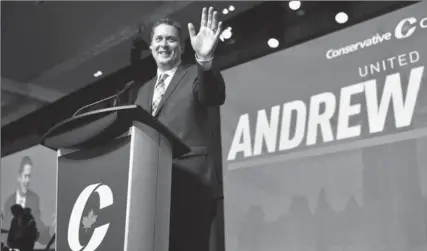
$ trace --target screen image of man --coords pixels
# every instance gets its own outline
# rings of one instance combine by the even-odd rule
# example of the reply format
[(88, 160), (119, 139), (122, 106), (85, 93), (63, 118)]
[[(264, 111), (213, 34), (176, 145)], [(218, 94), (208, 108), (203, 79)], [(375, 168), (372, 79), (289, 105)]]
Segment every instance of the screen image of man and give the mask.
[(153, 26), (151, 34), (150, 48), (157, 65), (157, 76), (140, 87), (135, 103), (149, 112), (176, 134), (191, 147), (191, 152), (173, 161), (171, 200), (169, 251), (204, 251), (209, 249), (209, 240), (210, 230), (215, 214), (214, 195), (221, 183), (220, 173), (221, 163), (220, 143), (219, 106), (225, 102), (225, 84), (221, 74), (213, 68), (214, 53), (221, 31), (221, 24), (218, 20), (218, 13), (212, 7), (202, 9), (200, 30), (197, 34), (193, 24), (188, 24), (189, 33), (192, 47), (195, 53), (196, 65), (181, 65), (181, 56), (184, 51), (184, 45), (181, 25), (168, 18), (158, 20)]
[(40, 198), (34, 191), (30, 189), (30, 185), (31, 177), (33, 170), (33, 163), (31, 159), (27, 156), (22, 158), (17, 174), (17, 187), (16, 191), (11, 194), (7, 199), (4, 206), (4, 221), (3, 226), (10, 226), (11, 221), (13, 217), (10, 211), (10, 209), (13, 205), (18, 204), (23, 208), (27, 208), (31, 209), (32, 214), (34, 218), (39, 235), (38, 242), (42, 244), (47, 244), (52, 234), (51, 227), (47, 226), (43, 223), (41, 219), (40, 204)]

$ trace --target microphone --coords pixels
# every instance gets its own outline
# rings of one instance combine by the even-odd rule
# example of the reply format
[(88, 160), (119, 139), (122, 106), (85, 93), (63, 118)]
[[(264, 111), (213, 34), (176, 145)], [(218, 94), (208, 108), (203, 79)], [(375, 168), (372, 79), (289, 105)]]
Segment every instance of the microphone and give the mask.
[(123, 88), (116, 94), (117, 98), (114, 103), (113, 106), (115, 106), (120, 100), (120, 96), (128, 90), (135, 82), (136, 81), (132, 80), (128, 82), (127, 82), (124, 87), (125, 88)]
[(84, 106), (78, 109), (72, 116), (73, 117), (77, 116), (78, 115), (85, 109), (91, 107), (95, 105), (114, 98), (116, 99), (113, 102), (113, 107), (117, 105), (119, 103), (120, 99), (120, 95), (121, 95), (129, 89), (129, 88), (136, 82), (132, 80), (128, 82), (127, 82), (124, 87), (120, 91), (115, 94), (103, 99), (97, 101)]

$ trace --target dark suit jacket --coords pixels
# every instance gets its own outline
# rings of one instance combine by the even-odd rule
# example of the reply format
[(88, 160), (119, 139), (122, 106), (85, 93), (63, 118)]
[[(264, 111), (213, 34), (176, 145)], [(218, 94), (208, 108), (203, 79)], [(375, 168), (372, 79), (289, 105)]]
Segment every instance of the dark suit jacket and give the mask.
[[(35, 220), (37, 229), (40, 234), (38, 241), (42, 244), (46, 244), (50, 238), (49, 227), (44, 225), (41, 219), (40, 204), (40, 200), (38, 195), (33, 191), (29, 189), (26, 195), (26, 207), (31, 209), (31, 213)], [(4, 221), (3, 226), (10, 226), (13, 216), (11, 213), (11, 208), (16, 202), (16, 191), (10, 195), (6, 201), (4, 208)]]
[[(172, 79), (159, 105), (156, 116), (159, 120), (188, 144), (191, 148), (191, 152), (173, 161), (174, 168), (181, 168), (199, 177), (201, 181), (211, 186), (218, 185), (221, 181), (219, 169), (221, 166), (220, 139), (219, 106), (223, 104), (225, 100), (225, 83), (220, 73), (214, 70), (204, 71), (200, 65), (193, 65), (179, 66)], [(151, 108), (153, 92), (157, 77), (156, 76), (140, 88), (135, 103), (151, 113)]]

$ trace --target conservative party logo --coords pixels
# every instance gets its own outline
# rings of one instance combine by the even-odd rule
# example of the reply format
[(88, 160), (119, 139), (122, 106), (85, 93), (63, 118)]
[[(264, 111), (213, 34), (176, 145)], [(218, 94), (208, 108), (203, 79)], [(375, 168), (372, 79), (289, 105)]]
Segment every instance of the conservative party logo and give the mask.
[[(73, 251), (95, 251), (102, 243), (109, 229), (110, 223), (106, 223), (100, 226), (93, 228), (95, 222), (96, 224), (98, 216), (92, 208), (85, 216), (84, 211), (89, 199), (93, 193), (97, 193), (99, 197), (99, 211), (114, 204), (113, 194), (111, 188), (107, 185), (98, 183), (87, 186), (80, 194), (73, 207), (70, 218), (68, 228), (68, 233), (67, 235), (69, 248)], [(87, 232), (89, 229), (93, 229), (92, 235), (86, 244), (82, 244), (80, 240), (80, 235), (81, 231)]]
[(326, 59), (332, 59), (365, 49), (369, 47), (373, 46), (392, 40), (393, 37), (398, 40), (399, 40), (411, 37), (416, 31), (421, 30), (425, 30), (427, 27), (427, 17), (409, 17), (402, 19), (398, 22), (393, 31), (382, 33), (378, 33), (372, 36), (345, 46), (340, 46), (342, 47), (327, 50), (326, 55)]

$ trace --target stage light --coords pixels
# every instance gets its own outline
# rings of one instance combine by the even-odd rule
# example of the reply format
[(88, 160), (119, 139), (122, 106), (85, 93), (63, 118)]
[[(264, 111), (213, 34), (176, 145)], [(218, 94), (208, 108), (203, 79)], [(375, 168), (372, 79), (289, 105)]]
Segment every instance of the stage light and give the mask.
[(102, 75), (103, 74), (102, 71), (98, 71), (93, 74), (94, 77), (98, 77)]
[(267, 43), (269, 44), (267, 45), (271, 48), (277, 48), (279, 45), (279, 41), (275, 38), (270, 38)]
[(222, 13), (225, 15), (229, 13), (228, 9), (223, 9)]
[(299, 1), (290, 1), (289, 4), (289, 8), (293, 10), (298, 10), (301, 6), (301, 2)]
[(222, 33), (223, 34), (221, 34), (224, 39), (230, 39), (232, 37), (232, 33), (231, 29), (227, 29), (229, 28), (225, 29)]
[(348, 15), (344, 12), (340, 12), (336, 14), (335, 19), (337, 23), (342, 24), (346, 23), (348, 20)]
[(235, 43), (235, 39), (233, 37), (232, 27), (230, 26), (229, 26), (225, 28), (224, 29), (221, 33), (219, 37), (219, 38), (223, 43), (228, 44), (233, 44)]
[(228, 9), (230, 12), (234, 11), (235, 9), (236, 8), (232, 5), (230, 5)]

